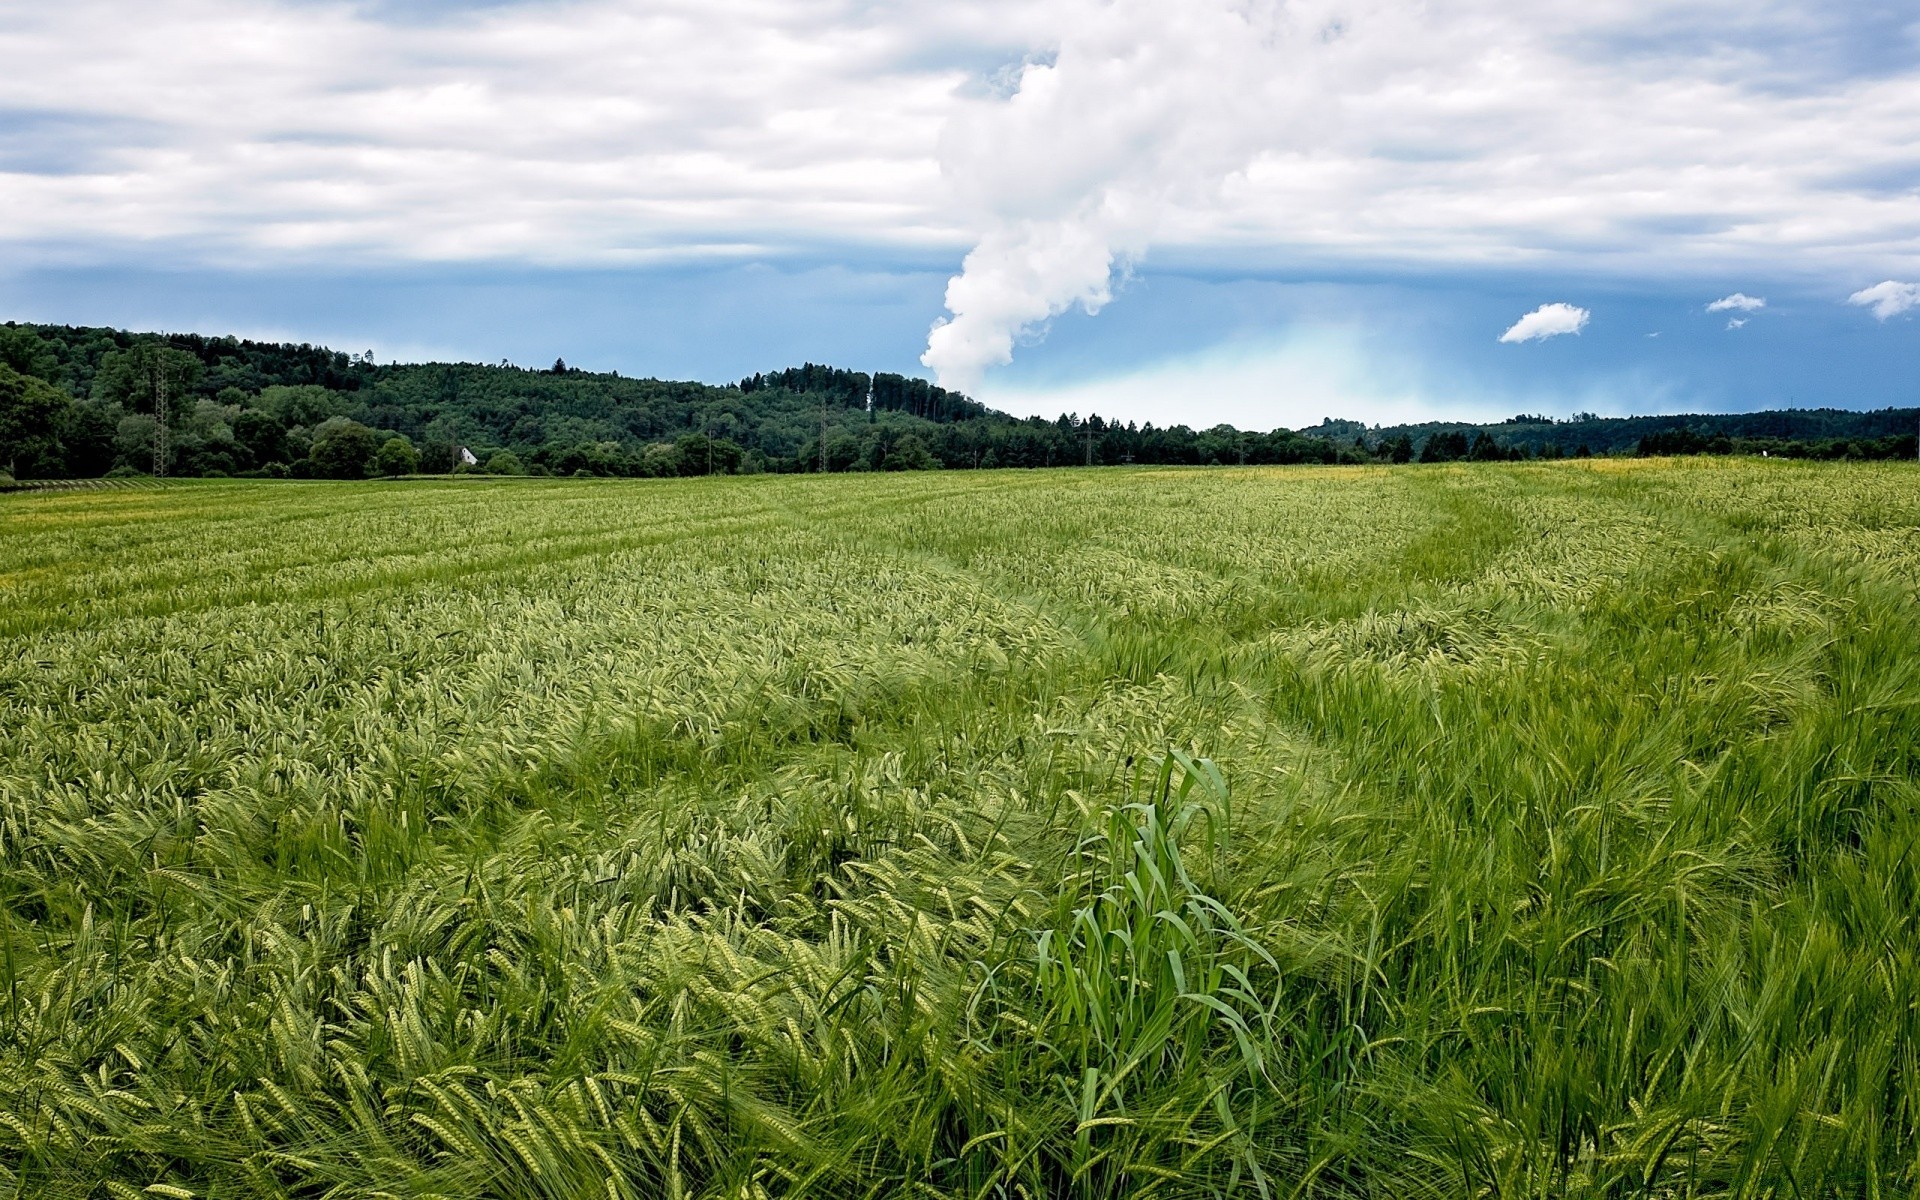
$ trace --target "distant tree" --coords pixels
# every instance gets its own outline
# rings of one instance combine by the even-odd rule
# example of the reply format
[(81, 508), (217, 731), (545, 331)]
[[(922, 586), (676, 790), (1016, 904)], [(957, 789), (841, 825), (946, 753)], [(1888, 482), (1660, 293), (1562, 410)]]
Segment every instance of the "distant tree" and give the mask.
[(1419, 457), (1421, 462), (1428, 463), (1456, 461), (1467, 457), (1469, 447), (1466, 435), (1459, 431), (1444, 431), (1431, 435), (1423, 446)]
[[(146, 474), (151, 465), (156, 422), (152, 414), (124, 413), (115, 424), (114, 441), (114, 453), (115, 467)], [(107, 411), (121, 412), (116, 405)]]
[(485, 464), (486, 473), (494, 475), (525, 475), (527, 472), (519, 457), (509, 450), (500, 450), (489, 456)]
[(156, 340), (140, 341), (126, 350), (106, 353), (102, 358), (92, 381), (92, 399), (104, 403), (119, 404), (133, 412), (150, 413), (154, 411), (159, 393), (164, 388), (172, 407), (190, 403), (192, 389), (202, 374), (203, 365), (195, 356)]
[(1411, 437), (1404, 432), (1393, 438), (1384, 440), (1378, 450), (1380, 456), (1390, 462), (1397, 464), (1404, 464), (1411, 461), (1414, 453)]
[(871, 465), (864, 454), (865, 446), (860, 438), (845, 428), (830, 431), (826, 443), (826, 453), (827, 469), (831, 472), (841, 472), (867, 469)]
[(289, 461), (291, 457), (284, 425), (270, 413), (254, 408), (246, 408), (239, 412), (232, 423), (235, 440), (244, 448), (256, 467), (263, 467), (268, 463)]
[(1636, 445), (1636, 454), (1641, 457), (1698, 454), (1707, 450), (1706, 441), (1691, 430), (1683, 427), (1676, 427), (1644, 435)]
[(887, 452), (881, 464), (886, 471), (925, 470), (937, 468), (939, 464), (925, 443), (916, 434), (908, 433), (898, 438)]
[(640, 457), (639, 473), (648, 477), (661, 477), (676, 476), (683, 473), (684, 462), (682, 453), (677, 445), (669, 443), (654, 443), (645, 447)]
[(375, 463), (378, 474), (390, 477), (413, 474), (419, 467), (419, 455), (410, 441), (402, 436), (394, 436), (380, 446), (375, 456)]
[(103, 406), (87, 402), (72, 402), (64, 405), (55, 423), (57, 435), (65, 453), (64, 475), (75, 478), (99, 477), (114, 466), (116, 425), (112, 411)]
[(19, 327), (0, 327), (0, 364), (10, 368), (21, 375), (35, 377), (48, 382), (54, 382), (59, 371), (60, 362), (54, 348), (31, 329)]
[(347, 400), (342, 394), (314, 385), (288, 386), (275, 385), (263, 389), (255, 403), (258, 409), (273, 416), (286, 428), (318, 426), (329, 418), (347, 415)]
[(353, 421), (327, 422), (316, 436), (309, 455), (315, 477), (338, 479), (361, 479), (367, 476), (379, 447), (379, 443), (373, 431), (361, 423)]
[(58, 433), (71, 401), (63, 391), (40, 379), (22, 374), (10, 366), (0, 365), (0, 467), (16, 478), (64, 474), (65, 454)]
[(636, 474), (637, 464), (623, 450), (621, 444), (612, 440), (559, 445), (550, 443), (536, 451), (536, 462), (552, 470), (556, 475), (575, 476), (616, 476)]
[(238, 411), (202, 396), (177, 407), (171, 422), (173, 446), (171, 469), (183, 475), (231, 474), (251, 467), (250, 455), (235, 439), (231, 423), (238, 415)]
[(702, 434), (686, 434), (678, 438), (674, 444), (680, 455), (679, 473), (683, 475), (731, 474), (736, 472), (744, 452), (736, 443), (724, 438), (711, 438)]
[(1505, 450), (1490, 434), (1483, 431), (1475, 435), (1467, 455), (1471, 461), (1501, 461), (1507, 457)]

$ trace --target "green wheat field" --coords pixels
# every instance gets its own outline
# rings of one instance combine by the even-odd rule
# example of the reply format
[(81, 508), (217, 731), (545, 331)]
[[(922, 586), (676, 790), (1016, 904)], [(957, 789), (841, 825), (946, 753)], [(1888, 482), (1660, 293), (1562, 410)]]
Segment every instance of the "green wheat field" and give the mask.
[(1431, 467), (1056, 471), (638, 481), (476, 479), (355, 484), (221, 483), (0, 497), (0, 1195), (27, 1197), (1555, 1197), (1912, 1197), (1920, 1190), (1920, 475), (1912, 465), (1693, 460)]

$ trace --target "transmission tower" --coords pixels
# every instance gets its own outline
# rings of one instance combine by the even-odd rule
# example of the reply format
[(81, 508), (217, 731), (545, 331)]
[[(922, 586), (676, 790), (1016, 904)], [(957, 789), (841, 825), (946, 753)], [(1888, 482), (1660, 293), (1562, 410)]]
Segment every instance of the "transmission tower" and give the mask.
[(163, 351), (156, 351), (153, 361), (155, 396), (155, 412), (154, 457), (153, 474), (157, 477), (166, 477), (170, 453), (169, 434), (169, 405), (167, 372)]

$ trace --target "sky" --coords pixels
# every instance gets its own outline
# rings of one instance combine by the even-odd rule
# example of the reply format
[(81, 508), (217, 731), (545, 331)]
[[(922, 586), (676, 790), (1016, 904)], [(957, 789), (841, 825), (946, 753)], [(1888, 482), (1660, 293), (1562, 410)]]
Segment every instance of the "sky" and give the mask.
[(719, 382), (804, 361), (925, 375), (1011, 411), (1264, 428), (1346, 417), (1370, 421), (1920, 404), (1920, 12), (1910, 2), (1371, 0), (154, 0), (0, 7), (0, 318), (306, 340), (392, 360), (517, 361)]

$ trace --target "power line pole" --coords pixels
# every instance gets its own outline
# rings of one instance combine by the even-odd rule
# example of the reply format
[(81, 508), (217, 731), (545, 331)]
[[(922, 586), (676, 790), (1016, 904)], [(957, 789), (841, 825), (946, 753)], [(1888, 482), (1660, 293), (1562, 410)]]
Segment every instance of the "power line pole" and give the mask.
[(156, 425), (154, 439), (154, 461), (153, 474), (157, 477), (166, 477), (170, 454), (169, 433), (169, 404), (165, 350), (156, 350), (153, 360), (153, 375), (155, 390), (155, 411)]
[(821, 429), (819, 443), (820, 473), (825, 474), (828, 468), (827, 451), (827, 420), (828, 412), (827, 405), (823, 402), (821, 409)]

